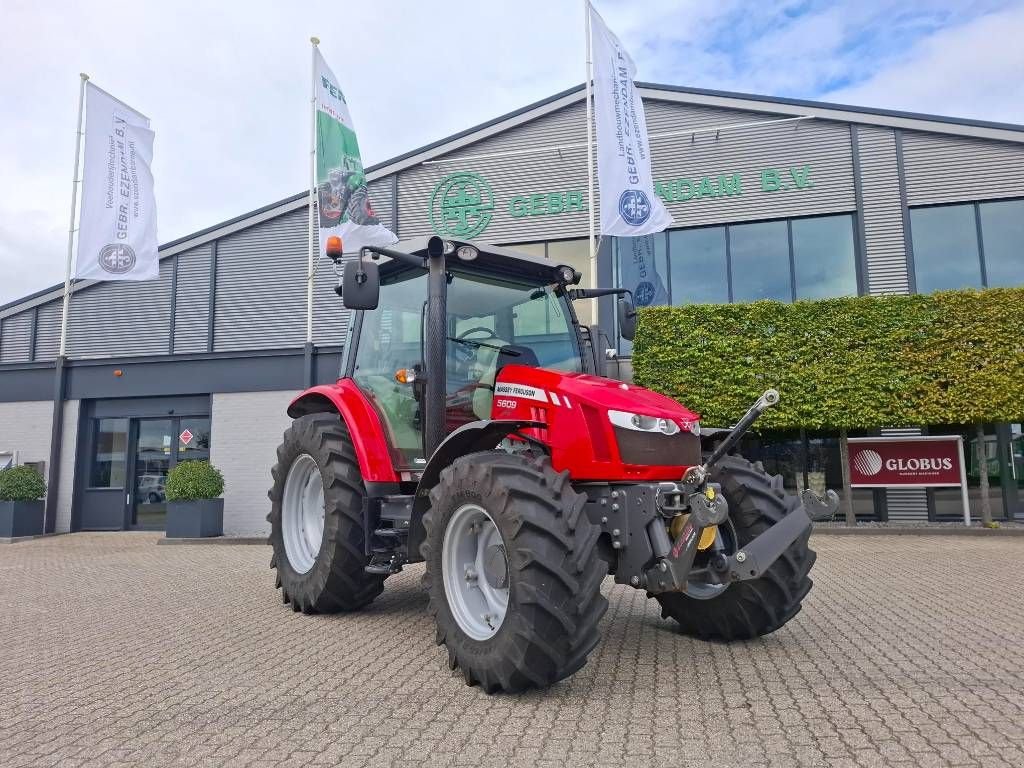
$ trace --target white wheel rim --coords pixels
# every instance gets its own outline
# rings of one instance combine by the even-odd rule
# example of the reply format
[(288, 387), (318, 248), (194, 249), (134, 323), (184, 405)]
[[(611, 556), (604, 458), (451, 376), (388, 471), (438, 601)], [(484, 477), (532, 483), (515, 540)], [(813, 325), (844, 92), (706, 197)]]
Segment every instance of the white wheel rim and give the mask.
[(482, 641), (493, 637), (501, 627), (508, 609), (510, 571), (502, 537), (493, 519), (483, 508), (475, 504), (465, 504), (455, 511), (446, 527), (442, 549), (442, 576), (448, 605), (459, 627), (472, 639)]
[(319, 468), (313, 458), (306, 453), (296, 458), (289, 469), (284, 488), (282, 502), (282, 528), (285, 551), (290, 565), (296, 573), (303, 574), (311, 570), (319, 552), (323, 536), (325, 512), (323, 483)]

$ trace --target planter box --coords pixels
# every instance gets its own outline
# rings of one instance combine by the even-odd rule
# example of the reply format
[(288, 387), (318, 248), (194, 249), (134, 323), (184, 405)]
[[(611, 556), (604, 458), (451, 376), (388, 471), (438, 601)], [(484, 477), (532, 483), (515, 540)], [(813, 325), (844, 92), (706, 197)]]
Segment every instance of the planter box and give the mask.
[(201, 538), (221, 536), (223, 532), (223, 498), (205, 500), (171, 501), (167, 502), (166, 538)]
[(44, 532), (43, 525), (44, 502), (40, 500), (34, 501), (0, 501), (0, 538), (11, 538), (40, 535)]

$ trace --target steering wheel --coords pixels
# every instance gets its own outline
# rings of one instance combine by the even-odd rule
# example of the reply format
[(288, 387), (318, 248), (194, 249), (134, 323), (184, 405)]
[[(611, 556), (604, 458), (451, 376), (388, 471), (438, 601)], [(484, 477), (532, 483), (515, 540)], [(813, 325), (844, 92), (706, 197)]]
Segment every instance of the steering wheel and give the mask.
[(488, 336), (484, 338), (492, 339), (497, 338), (497, 335), (493, 329), (481, 326), (477, 326), (469, 329), (457, 335), (457, 339), (463, 340), (472, 333), (483, 332), (488, 334)]

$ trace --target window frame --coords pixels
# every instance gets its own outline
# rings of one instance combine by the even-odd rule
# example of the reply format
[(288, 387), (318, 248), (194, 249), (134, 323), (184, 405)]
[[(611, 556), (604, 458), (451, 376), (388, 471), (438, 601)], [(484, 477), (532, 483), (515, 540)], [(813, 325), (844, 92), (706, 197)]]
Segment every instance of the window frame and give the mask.
[[(866, 294), (863, 260), (863, 248), (858, 232), (861, 217), (857, 211), (847, 210), (798, 216), (735, 221), (689, 227), (677, 227), (656, 233), (655, 237), (663, 237), (666, 266), (664, 281), (670, 307), (675, 305), (672, 287), (672, 275), (673, 263), (670, 232), (720, 228), (724, 229), (725, 258), (728, 304), (736, 303), (733, 270), (732, 245), (732, 228), (738, 226), (783, 221), (786, 225), (789, 268), (790, 303), (797, 301), (796, 261), (793, 238), (793, 222), (822, 218), (849, 217), (851, 242), (853, 249), (856, 297)], [(613, 262), (613, 278), (617, 285), (621, 284), (618, 243), (617, 237), (611, 254)]]
[(1024, 202), (1024, 197), (1017, 196), (968, 201), (959, 201), (910, 206), (906, 206), (907, 214), (907, 223), (910, 246), (908, 250), (911, 255), (910, 264), (910, 278), (914, 293), (918, 293), (918, 257), (917, 250), (914, 246), (914, 237), (911, 213), (916, 210), (968, 206), (972, 208), (975, 226), (974, 231), (979, 261), (981, 284), (980, 289), (989, 289), (989, 283), (985, 249), (984, 234), (981, 218), (980, 206), (989, 203), (1012, 202)]

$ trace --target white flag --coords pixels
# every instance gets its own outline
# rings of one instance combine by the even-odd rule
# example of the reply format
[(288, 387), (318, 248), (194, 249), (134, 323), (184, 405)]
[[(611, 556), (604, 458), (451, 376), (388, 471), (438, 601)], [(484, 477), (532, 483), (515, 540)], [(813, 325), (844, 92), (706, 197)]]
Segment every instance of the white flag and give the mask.
[(673, 219), (654, 192), (646, 121), (642, 101), (634, 86), (635, 64), (618, 39), (607, 27), (598, 12), (588, 2), (593, 50), (594, 93), (597, 139), (598, 179), (600, 191), (600, 230), (602, 235), (625, 236), (641, 236), (662, 231), (673, 223)]
[(621, 238), (616, 241), (618, 252), (618, 262), (620, 270), (619, 284), (632, 292), (634, 304), (639, 307), (668, 304), (668, 295), (664, 283), (658, 271), (655, 239), (653, 235), (634, 238)]
[(339, 234), (345, 252), (355, 252), (367, 245), (385, 246), (397, 242), (398, 238), (386, 227), (382, 225), (370, 199), (355, 131), (345, 98), (336, 78), (317, 49), (315, 55), (314, 86), (317, 104), (316, 137), (316, 181), (320, 228), (320, 254), (325, 255), (327, 237)]
[(84, 168), (82, 183), (82, 201), (75, 277), (97, 280), (129, 280), (136, 281), (156, 279), (159, 274), (156, 211), (151, 168), (154, 133), (150, 130), (148, 119), (100, 89), (87, 83)]

